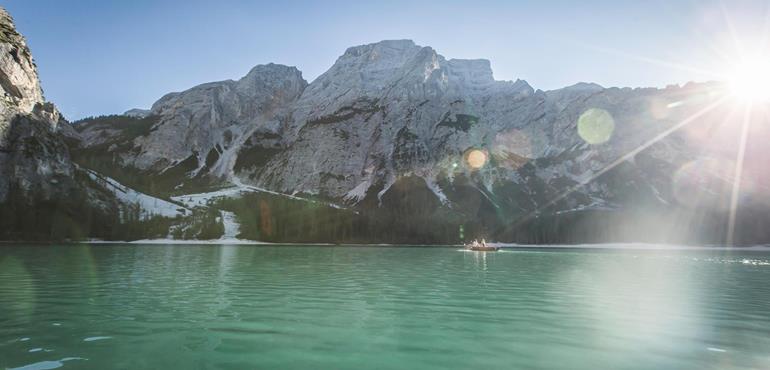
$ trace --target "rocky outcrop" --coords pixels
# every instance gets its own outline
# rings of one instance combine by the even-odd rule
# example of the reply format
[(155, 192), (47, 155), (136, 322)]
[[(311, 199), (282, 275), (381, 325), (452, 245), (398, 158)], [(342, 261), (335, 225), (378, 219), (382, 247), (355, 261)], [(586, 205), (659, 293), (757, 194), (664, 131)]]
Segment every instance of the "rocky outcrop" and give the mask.
[(4, 9), (0, 8), (0, 88), (2, 88), (2, 101), (0, 114), (6, 117), (14, 112), (30, 113), (35, 105), (44, 101), (35, 65), (29, 49), (23, 36), (16, 31), (12, 18)]
[[(421, 47), (408, 40), (395, 40), (349, 48), (329, 70), (310, 84), (295, 105), (291, 122), (282, 135), (289, 148), (275, 157), (261, 171), (251, 174), (256, 184), (286, 192), (300, 192), (318, 194), (335, 198), (358, 198), (377, 182), (390, 182), (400, 175), (413, 172), (431, 182), (435, 180), (437, 168), (431, 165), (450, 155), (461, 155), (453, 146), (473, 146), (480, 138), (476, 125), (486, 112), (474, 109), (494, 99), (509, 101), (525, 99), (535, 92), (525, 81), (494, 81), (488, 60), (447, 60), (430, 47)], [(423, 155), (408, 166), (392, 158), (392, 154), (405, 152), (394, 146), (400, 143), (421, 146)], [(417, 142), (397, 141), (412, 136)]]
[(123, 113), (123, 115), (135, 118), (144, 118), (150, 115), (151, 111), (147, 109), (134, 108), (127, 111)]
[(5, 10), (0, 7), (0, 86), (3, 94), (0, 100), (0, 239), (43, 239), (48, 240), (86, 237), (90, 235), (100, 235), (105, 229), (91, 231), (93, 225), (107, 226), (116, 218), (117, 208), (113, 198), (91, 185), (88, 180), (83, 178), (71, 160), (67, 141), (79, 141), (79, 135), (61, 115), (53, 104), (44, 100), (35, 65), (24, 39), (16, 30), (11, 18)]
[(168, 94), (153, 104), (151, 114), (161, 117), (152, 134), (136, 140), (135, 145), (145, 149), (137, 155), (126, 159), (136, 168), (162, 170), (181, 162), (193, 155), (197, 159), (196, 173), (203, 169), (209, 156), (218, 158), (210, 161), (208, 170), (216, 176), (225, 176), (235, 163), (237, 150), (246, 139), (257, 131), (268, 133), (278, 132), (289, 113), (287, 109), (304, 90), (306, 84), (297, 68), (274, 64), (256, 66), (245, 76), (237, 81), (224, 81), (201, 85), (180, 93)]
[(300, 95), (307, 85), (297, 68), (274, 64), (255, 66), (247, 75), (236, 81), (230, 80), (203, 84), (182, 92), (168, 94), (157, 101), (149, 112), (128, 111), (126, 115), (143, 122), (152, 121), (140, 134), (127, 137), (123, 134), (131, 122), (125, 125), (104, 123), (96, 125), (89, 121), (77, 126), (83, 137), (82, 147), (89, 148), (107, 143), (115, 143), (105, 148), (117, 161), (116, 165), (132, 168), (148, 173), (166, 173), (175, 168), (185, 168), (177, 183), (183, 183), (185, 179), (201, 177), (226, 178), (231, 174), (237, 158), (236, 153), (246, 141), (255, 142), (260, 137), (270, 137), (278, 135), (290, 115), (289, 107)]
[(57, 187), (67, 184), (67, 178), (72, 177), (72, 165), (69, 159), (66, 147), (56, 132), (62, 127), (67, 125), (53, 105), (44, 101), (35, 65), (24, 38), (16, 30), (11, 17), (4, 9), (0, 8), (0, 85), (3, 95), (0, 101), (0, 202), (5, 200), (12, 187), (17, 188), (25, 194), (41, 194), (45, 197), (53, 197), (57, 192)]

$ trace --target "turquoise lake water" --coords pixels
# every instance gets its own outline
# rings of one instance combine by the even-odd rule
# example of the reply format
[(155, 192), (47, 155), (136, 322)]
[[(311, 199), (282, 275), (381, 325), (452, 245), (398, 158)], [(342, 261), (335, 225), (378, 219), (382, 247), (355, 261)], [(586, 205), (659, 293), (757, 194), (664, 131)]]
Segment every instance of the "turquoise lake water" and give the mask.
[(38, 246), (0, 245), (0, 368), (45, 369), (250, 369), (262, 368), (331, 369), (447, 369), (770, 369), (770, 252), (718, 250), (646, 250), (528, 249), (491, 253), (463, 252), (456, 248), (163, 245), (102, 245)]

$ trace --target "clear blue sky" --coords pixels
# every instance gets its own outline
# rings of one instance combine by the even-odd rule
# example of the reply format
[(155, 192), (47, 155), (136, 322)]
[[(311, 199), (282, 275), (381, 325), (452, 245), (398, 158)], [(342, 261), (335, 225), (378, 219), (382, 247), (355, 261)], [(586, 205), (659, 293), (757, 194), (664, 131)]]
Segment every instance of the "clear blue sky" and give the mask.
[(134, 107), (148, 107), (166, 92), (182, 90), (204, 82), (242, 77), (253, 65), (271, 62), (297, 66), (309, 82), (327, 69), (347, 47), (387, 39), (412, 39), (420, 45), (431, 46), (447, 58), (485, 58), (491, 60), (496, 79), (526, 79), (533, 87), (548, 90), (588, 80), (606, 86), (655, 86), (713, 79), (701, 70), (723, 70), (726, 64), (721, 58), (735, 53), (726, 19), (731, 19), (736, 38), (752, 38), (763, 25), (770, 1), (755, 0), (707, 0), (593, 1), (419, 1), (292, 1), (187, 0), (183, 1), (141, 0), (0, 0), (15, 18), (18, 29), (25, 34), (37, 62), (47, 99), (56, 103), (69, 119), (98, 114), (118, 113)]

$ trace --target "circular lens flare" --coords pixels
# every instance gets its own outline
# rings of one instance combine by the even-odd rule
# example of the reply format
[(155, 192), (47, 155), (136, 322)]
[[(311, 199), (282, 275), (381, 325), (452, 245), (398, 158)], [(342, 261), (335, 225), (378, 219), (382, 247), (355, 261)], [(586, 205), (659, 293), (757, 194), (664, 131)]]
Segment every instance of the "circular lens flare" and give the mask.
[(482, 168), (486, 163), (488, 159), (486, 152), (478, 149), (472, 149), (467, 152), (465, 156), (465, 161), (470, 168), (476, 170)]
[(530, 140), (527, 134), (522, 131), (516, 129), (512, 129), (507, 131), (501, 132), (496, 135), (492, 146), (490, 154), (500, 166), (513, 170), (517, 169), (524, 165), (532, 158), (532, 148)]
[(588, 143), (594, 145), (603, 143), (607, 141), (611, 138), (615, 127), (615, 123), (611, 114), (605, 110), (596, 108), (591, 108), (582, 113), (578, 120), (577, 128), (579, 136)]
[(735, 170), (734, 163), (726, 160), (711, 158), (702, 158), (685, 164), (673, 174), (672, 191), (674, 197), (679, 204), (693, 208), (702, 207), (717, 209), (723, 209), (728, 205), (732, 183), (732, 178)]

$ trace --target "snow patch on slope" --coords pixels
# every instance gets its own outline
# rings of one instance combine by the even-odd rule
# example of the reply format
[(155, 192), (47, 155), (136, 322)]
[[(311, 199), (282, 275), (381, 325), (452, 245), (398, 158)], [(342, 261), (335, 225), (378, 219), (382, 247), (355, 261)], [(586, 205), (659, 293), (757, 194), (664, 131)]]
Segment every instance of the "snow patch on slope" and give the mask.
[(353, 203), (357, 203), (364, 199), (369, 188), (371, 184), (371, 180), (365, 180), (358, 185), (347, 193), (344, 197), (344, 199), (349, 201), (353, 201)]
[(141, 211), (140, 216), (141, 219), (147, 219), (153, 216), (159, 216), (172, 218), (182, 216), (189, 210), (179, 205), (157, 198), (150, 196), (132, 189), (111, 178), (91, 170), (85, 169), (89, 177), (104, 188), (113, 193), (118, 200), (124, 204), (131, 205), (138, 205)]
[(321, 202), (314, 200), (304, 198), (291, 194), (287, 194), (274, 191), (250, 185), (245, 184), (236, 176), (232, 176), (231, 182), (235, 185), (237, 189), (241, 189), (242, 191), (253, 192), (262, 192), (266, 193), (280, 196), (285, 197), (291, 199), (298, 200), (315, 203), (319, 203), (324, 204), (330, 207), (340, 209), (345, 209), (345, 207), (332, 203), (325, 202)]
[(232, 187), (212, 192), (180, 195), (171, 197), (172, 200), (182, 203), (189, 207), (207, 207), (210, 201), (220, 198), (235, 198), (240, 197), (241, 194), (249, 192), (249, 190), (238, 187)]
[(237, 220), (236, 215), (232, 212), (225, 211), (221, 211), (222, 222), (224, 228), (224, 232), (221, 239), (226, 240), (235, 239), (240, 232), (240, 224)]
[[(238, 197), (242, 194), (250, 191), (237, 187), (232, 187), (220, 190), (204, 193), (191, 194), (175, 196), (171, 199), (180, 202), (192, 208), (199, 207), (208, 207), (210, 202), (217, 199), (226, 198), (234, 198)], [(222, 223), (224, 231), (223, 234), (217, 242), (229, 244), (240, 244), (244, 241), (236, 237), (240, 232), (240, 224), (235, 213), (227, 211), (220, 210), (220, 218), (217, 220)]]
[(423, 177), (424, 180), (427, 186), (434, 194), (438, 198), (441, 203), (445, 205), (450, 205), (447, 196), (445, 195), (440, 187), (433, 177)]

